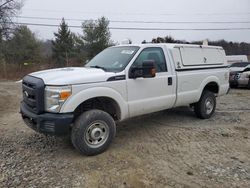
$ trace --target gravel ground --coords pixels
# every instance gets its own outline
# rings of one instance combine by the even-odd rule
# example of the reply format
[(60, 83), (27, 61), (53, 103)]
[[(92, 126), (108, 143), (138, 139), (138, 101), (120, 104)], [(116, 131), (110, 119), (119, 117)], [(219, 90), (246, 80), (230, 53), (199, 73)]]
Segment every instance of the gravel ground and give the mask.
[(242, 89), (232, 90), (229, 95), (218, 98), (218, 106), (215, 116), (208, 120), (201, 120), (196, 118), (191, 110), (187, 108), (180, 108), (159, 112), (120, 123), (117, 128), (117, 135), (111, 146), (105, 153), (92, 157), (80, 156), (71, 144), (69, 136), (61, 137), (44, 136), (37, 133), (27, 127), (22, 121), (18, 111), (21, 94), (21, 86), (12, 82), (0, 82), (0, 187), (128, 187), (230, 187), (250, 187), (250, 91)]

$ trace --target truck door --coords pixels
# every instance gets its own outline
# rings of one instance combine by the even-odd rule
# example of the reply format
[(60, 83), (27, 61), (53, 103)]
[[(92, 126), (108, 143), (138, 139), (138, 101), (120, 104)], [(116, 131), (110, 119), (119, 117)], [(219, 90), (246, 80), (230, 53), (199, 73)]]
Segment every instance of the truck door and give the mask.
[(152, 78), (130, 78), (128, 77), (127, 81), (128, 101), (130, 117), (149, 113), (154, 112), (173, 107), (176, 97), (175, 93), (176, 83), (176, 78), (170, 66), (170, 62), (166, 62), (166, 60), (163, 49), (160, 47), (150, 47), (142, 50), (136, 59), (130, 67), (128, 74), (131, 74), (131, 69), (134, 67), (141, 67), (143, 61), (148, 60), (154, 60), (156, 68), (156, 76)]

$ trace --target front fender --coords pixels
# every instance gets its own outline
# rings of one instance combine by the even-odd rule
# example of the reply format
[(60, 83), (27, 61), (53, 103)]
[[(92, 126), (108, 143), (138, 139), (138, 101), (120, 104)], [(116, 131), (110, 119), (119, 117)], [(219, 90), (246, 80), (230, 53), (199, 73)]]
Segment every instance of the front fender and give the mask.
[(62, 113), (66, 113), (73, 112), (80, 104), (89, 99), (97, 97), (108, 97), (116, 101), (119, 106), (121, 113), (121, 120), (126, 119), (128, 116), (128, 108), (127, 104), (123, 98), (118, 92), (113, 89), (105, 87), (97, 87), (93, 88), (85, 89), (77, 93), (72, 95), (63, 105), (60, 112)]

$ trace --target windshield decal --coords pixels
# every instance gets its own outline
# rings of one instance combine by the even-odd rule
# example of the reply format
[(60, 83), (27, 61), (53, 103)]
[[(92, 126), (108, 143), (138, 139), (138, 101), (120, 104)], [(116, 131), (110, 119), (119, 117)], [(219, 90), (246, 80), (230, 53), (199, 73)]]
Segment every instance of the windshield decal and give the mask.
[(121, 54), (125, 54), (132, 55), (134, 52), (134, 50), (123, 50), (122, 49)]

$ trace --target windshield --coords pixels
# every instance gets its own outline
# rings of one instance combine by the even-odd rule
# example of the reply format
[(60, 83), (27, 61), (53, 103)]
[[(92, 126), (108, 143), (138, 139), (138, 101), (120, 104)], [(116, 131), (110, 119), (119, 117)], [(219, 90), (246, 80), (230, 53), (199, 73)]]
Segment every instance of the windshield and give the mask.
[(87, 64), (86, 63), (86, 67), (100, 68), (106, 71), (111, 72), (119, 72), (125, 69), (125, 68), (130, 61), (138, 50), (140, 48), (136, 46), (122, 46), (120, 47), (111, 47), (104, 50), (96, 56)]
[(245, 67), (249, 65), (250, 65), (250, 62), (243, 62), (241, 63), (234, 63), (229, 67)]

